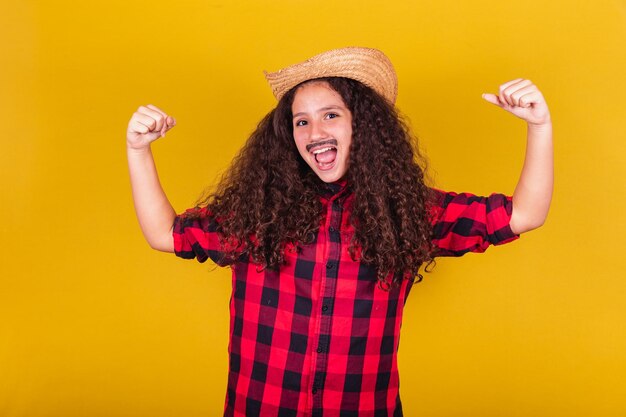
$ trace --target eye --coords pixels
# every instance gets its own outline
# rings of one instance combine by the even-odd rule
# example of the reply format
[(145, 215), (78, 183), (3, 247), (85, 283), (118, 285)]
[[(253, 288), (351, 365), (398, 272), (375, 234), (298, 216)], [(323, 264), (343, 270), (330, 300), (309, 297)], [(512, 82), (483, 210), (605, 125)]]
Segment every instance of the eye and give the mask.
[(339, 115), (335, 113), (329, 113), (325, 116), (330, 119), (335, 119), (333, 118), (339, 117)]
[(303, 126), (307, 124), (306, 120), (298, 120), (297, 122), (296, 120), (295, 126)]

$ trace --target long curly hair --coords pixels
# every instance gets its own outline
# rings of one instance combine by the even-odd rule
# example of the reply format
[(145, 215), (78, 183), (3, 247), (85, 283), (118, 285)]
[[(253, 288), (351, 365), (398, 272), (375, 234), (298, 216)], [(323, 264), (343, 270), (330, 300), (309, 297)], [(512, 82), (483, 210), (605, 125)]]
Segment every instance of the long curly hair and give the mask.
[[(421, 264), (432, 262), (431, 225), (428, 217), (429, 189), (425, 184), (424, 172), (426, 161), (419, 151), (417, 141), (394, 107), (372, 89), (355, 80), (337, 77), (305, 81), (325, 81), (339, 94), (352, 115), (352, 137), (346, 181), (355, 196), (350, 221), (355, 231), (348, 250), (352, 258), (376, 267), (380, 288), (390, 288), (405, 278), (422, 280), (419, 271)], [(262, 119), (216, 187), (198, 200), (197, 207), (205, 206), (218, 220), (218, 231), (229, 249), (227, 262), (233, 262), (242, 255), (249, 256), (260, 268), (277, 269), (285, 262), (284, 252), (287, 244), (298, 246), (310, 244), (319, 228), (323, 212), (319, 196), (324, 184), (300, 156), (293, 138), (292, 103), (300, 84), (292, 89), (282, 97), (277, 106)]]

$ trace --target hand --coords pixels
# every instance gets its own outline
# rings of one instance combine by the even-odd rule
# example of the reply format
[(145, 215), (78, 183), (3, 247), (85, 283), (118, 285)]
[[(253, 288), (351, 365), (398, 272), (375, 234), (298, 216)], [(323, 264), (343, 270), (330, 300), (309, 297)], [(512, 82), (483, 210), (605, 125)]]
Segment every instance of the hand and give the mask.
[(482, 97), (487, 101), (507, 111), (524, 120), (530, 125), (547, 125), (551, 123), (550, 112), (543, 96), (537, 87), (529, 80), (519, 78), (503, 84), (499, 87), (499, 95), (489, 94), (483, 94)]
[(150, 143), (161, 137), (164, 137), (166, 132), (176, 125), (175, 119), (167, 114), (157, 107), (152, 105), (140, 106), (130, 119), (127, 132), (127, 144), (129, 148), (138, 149), (143, 149), (149, 146)]

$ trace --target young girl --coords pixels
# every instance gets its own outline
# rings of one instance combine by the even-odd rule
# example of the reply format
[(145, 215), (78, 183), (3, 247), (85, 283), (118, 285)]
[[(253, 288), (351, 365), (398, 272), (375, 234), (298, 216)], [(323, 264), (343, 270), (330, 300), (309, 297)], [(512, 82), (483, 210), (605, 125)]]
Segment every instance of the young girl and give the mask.
[(261, 121), (213, 194), (182, 214), (177, 216), (159, 183), (149, 144), (175, 126), (175, 119), (154, 105), (142, 106), (130, 119), (127, 135), (128, 159), (135, 206), (142, 231), (152, 248), (203, 262), (210, 258), (217, 264), (232, 266), (233, 282), (230, 310), (229, 374), (224, 416), (401, 416), (397, 355), (403, 307), (420, 267), (437, 256), (459, 256), (468, 252), (483, 252), (489, 245), (510, 242), (525, 232), (543, 225), (552, 195), (552, 133), (550, 115), (542, 94), (530, 80), (516, 79), (501, 85), (498, 94), (483, 94), (484, 99), (528, 122), (527, 156), (513, 197), (495, 193), (487, 197), (439, 191), (425, 185), (416, 142), (395, 111), (397, 80), (392, 64), (381, 51), (365, 48), (345, 48), (327, 52), (266, 76), (278, 101), (276, 108)]

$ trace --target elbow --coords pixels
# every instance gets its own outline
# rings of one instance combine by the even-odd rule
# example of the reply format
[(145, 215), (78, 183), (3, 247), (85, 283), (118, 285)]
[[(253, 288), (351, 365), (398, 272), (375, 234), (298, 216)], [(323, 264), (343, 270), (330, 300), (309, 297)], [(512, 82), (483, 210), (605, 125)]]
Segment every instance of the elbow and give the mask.
[(533, 230), (543, 226), (547, 218), (550, 206), (550, 199), (527, 201), (522, 202), (514, 197), (512, 213), (510, 220), (510, 226), (514, 233), (519, 234)]
[(536, 229), (540, 227), (544, 224), (544, 220), (540, 222), (530, 222), (522, 226), (521, 230), (519, 232), (515, 232), (518, 234), (525, 233)]
[(161, 252), (174, 253), (174, 244), (173, 237), (170, 230), (170, 232), (161, 237), (157, 238), (147, 239), (149, 246), (153, 249)]
[(512, 216), (510, 223), (511, 230), (516, 234), (521, 234), (538, 228), (544, 225), (547, 216), (541, 216), (533, 218), (520, 218), (520, 216)]
[(174, 249), (173, 244), (169, 245), (161, 243), (149, 243), (151, 248), (153, 249), (161, 252), (172, 253), (174, 252)]

